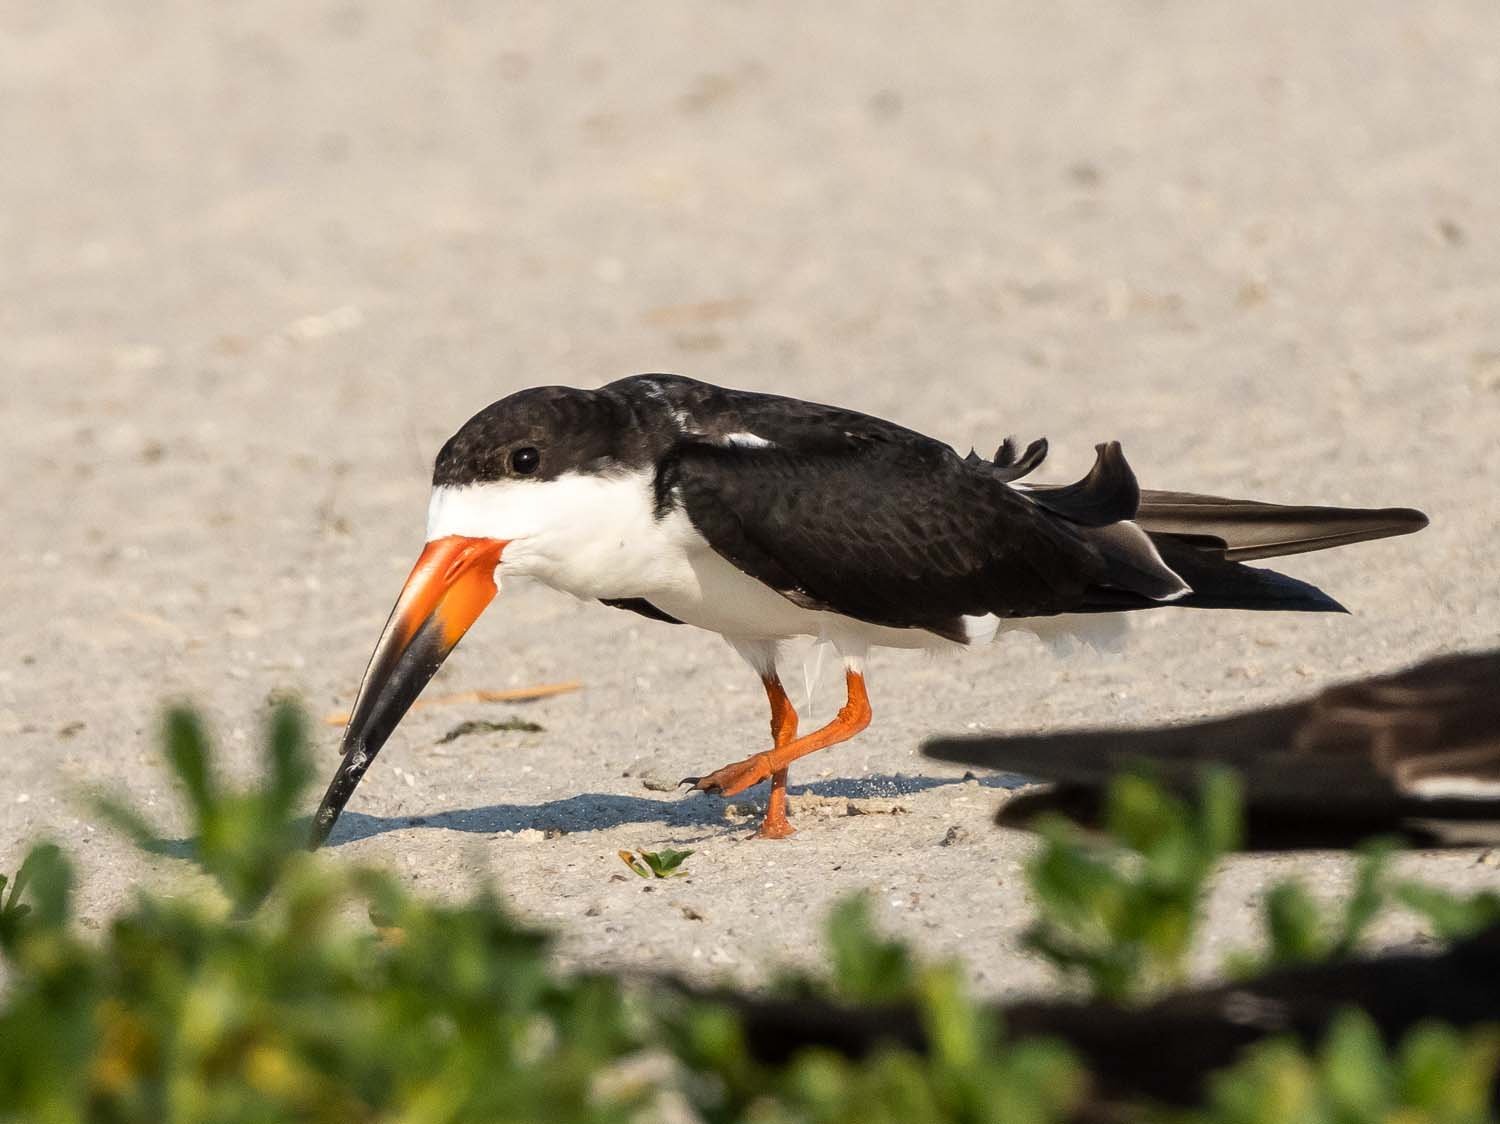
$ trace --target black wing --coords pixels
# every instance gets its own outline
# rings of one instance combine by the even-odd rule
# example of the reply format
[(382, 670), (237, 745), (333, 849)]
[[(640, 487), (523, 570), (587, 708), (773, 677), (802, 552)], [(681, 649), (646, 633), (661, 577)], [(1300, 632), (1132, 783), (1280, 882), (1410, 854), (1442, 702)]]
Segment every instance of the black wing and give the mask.
[(656, 482), (658, 514), (680, 504), (711, 546), (735, 565), (795, 602), (883, 625), (920, 628), (961, 640), (964, 615), (1030, 616), (1138, 609), (1166, 603), (1238, 608), (1327, 610), (1338, 605), (1304, 583), (1226, 561), (1222, 553), (1179, 550), (1190, 577), (1132, 522), (1142, 494), (1117, 442), (1100, 445), (1094, 469), (1076, 485), (1010, 485), (1043, 461), (1046, 442), (1033, 442), (1022, 455), (1009, 440), (989, 463), (974, 455), (964, 459), (942, 442), (882, 419), (817, 403), (716, 387), (679, 376), (651, 375), (625, 379), (602, 390), (654, 404), (651, 431), (675, 435), (660, 447)]
[(881, 625), (922, 628), (958, 640), (964, 636), (961, 616), (994, 613), (1004, 617), (1051, 615), (1080, 607), (1089, 589), (1104, 582), (1112, 569), (1098, 548), (1074, 525), (1045, 511), (995, 477), (967, 466), (949, 447), (893, 426), (877, 430), (773, 425), (764, 420), (749, 431), (770, 445), (750, 448), (718, 441), (690, 440), (678, 444), (663, 462), (656, 481), (659, 508), (680, 505), (711, 547), (738, 567), (797, 603)]
[(674, 625), (684, 623), (661, 610), (644, 598), (611, 598), (600, 600), (603, 605), (613, 608), (629, 611), (655, 621)]

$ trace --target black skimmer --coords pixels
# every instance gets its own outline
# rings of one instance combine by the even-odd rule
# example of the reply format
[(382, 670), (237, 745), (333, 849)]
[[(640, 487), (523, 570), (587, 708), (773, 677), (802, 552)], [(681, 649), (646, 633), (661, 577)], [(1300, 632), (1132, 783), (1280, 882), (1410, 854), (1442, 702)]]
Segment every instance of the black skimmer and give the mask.
[[(1159, 605), (1340, 612), (1338, 603), (1308, 584), (1241, 561), (1415, 531), (1427, 522), (1418, 511), (1291, 507), (1140, 490), (1118, 444), (1100, 445), (1092, 472), (1072, 485), (1036, 485), (1022, 481), (1045, 457), (1045, 441), (1018, 452), (1009, 440), (990, 461), (879, 418), (795, 399), (726, 389), (674, 375), (640, 375), (593, 390), (546, 386), (512, 394), (474, 415), (436, 457), (425, 547), (372, 654), (344, 735), (342, 763), (314, 820), (313, 843), (322, 843), (369, 763), (434, 672), (509, 576), (528, 576), (581, 598), (722, 634), (761, 677), (770, 703), (773, 748), (690, 781), (696, 789), (730, 796), (768, 778), (772, 784), (761, 836), (791, 834), (785, 811), (787, 768), (797, 758), (853, 737), (871, 720), (864, 665), (870, 647), (924, 648), (971, 644), (1039, 618), (1143, 609)], [(777, 647), (798, 635), (831, 642), (844, 664), (848, 702), (826, 726), (799, 737), (796, 714), (776, 674)]]
[(1089, 817), (1111, 775), (1138, 764), (1161, 782), (1186, 791), (1195, 787), (1203, 768), (1223, 763), (1241, 775), (1253, 838), (1264, 844), (1349, 842), (1380, 831), (1403, 831), (1425, 841), (1494, 843), (1500, 836), (1500, 651), (1443, 656), (1397, 673), (1337, 685), (1303, 701), (1186, 725), (1015, 736), (968, 736), (928, 741), (923, 753), (939, 760), (1013, 772), (1058, 783), (1058, 791), (1035, 801), (1017, 796), (1000, 811), (1001, 824), (1023, 826), (1036, 811), (1062, 806)]

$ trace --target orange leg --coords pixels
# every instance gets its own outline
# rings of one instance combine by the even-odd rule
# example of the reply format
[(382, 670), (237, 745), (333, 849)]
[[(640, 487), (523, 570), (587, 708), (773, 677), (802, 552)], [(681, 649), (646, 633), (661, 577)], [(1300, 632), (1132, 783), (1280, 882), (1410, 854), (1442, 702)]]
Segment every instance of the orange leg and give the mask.
[(785, 770), (792, 761), (816, 751), (847, 740), (861, 731), (870, 723), (871, 711), (863, 675), (850, 669), (846, 674), (848, 699), (832, 722), (814, 732), (720, 769), (702, 778), (689, 778), (683, 783), (690, 783), (695, 790), (732, 796)]
[[(771, 709), (770, 723), (774, 746), (779, 749), (796, 740), (798, 717), (778, 677), (773, 673), (762, 679)], [(766, 814), (756, 834), (757, 838), (785, 838), (796, 832), (786, 815), (788, 770), (783, 768), (772, 775), (772, 783)]]

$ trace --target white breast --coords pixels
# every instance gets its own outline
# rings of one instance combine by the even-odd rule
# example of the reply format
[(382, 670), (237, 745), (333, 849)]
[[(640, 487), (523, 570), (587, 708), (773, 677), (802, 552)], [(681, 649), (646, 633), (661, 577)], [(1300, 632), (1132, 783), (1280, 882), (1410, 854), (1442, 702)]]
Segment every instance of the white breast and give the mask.
[(642, 471), (599, 474), (569, 473), (552, 480), (506, 480), (432, 490), (427, 533), (428, 541), (451, 535), (491, 538), (508, 542), (497, 575), (529, 576), (581, 598), (617, 598), (645, 596), (645, 591), (668, 588), (690, 581), (681, 525), (654, 517), (650, 472)]

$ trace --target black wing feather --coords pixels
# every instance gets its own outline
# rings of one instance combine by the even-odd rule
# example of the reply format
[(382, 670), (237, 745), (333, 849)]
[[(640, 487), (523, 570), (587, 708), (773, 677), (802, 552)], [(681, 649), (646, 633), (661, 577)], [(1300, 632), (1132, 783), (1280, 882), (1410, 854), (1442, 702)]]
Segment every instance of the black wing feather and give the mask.
[[(888, 626), (920, 628), (961, 640), (964, 615), (1029, 616), (1142, 609), (1167, 603), (1266, 610), (1336, 610), (1337, 604), (1302, 582), (1228, 562), (1220, 537), (1146, 536), (1131, 524), (1144, 497), (1117, 443), (1105, 443), (1089, 476), (1073, 485), (1009, 485), (1042, 463), (1046, 441), (1035, 441), (1019, 456), (1013, 441), (1002, 445), (993, 462), (963, 457), (941, 442), (871, 415), (800, 400), (721, 388), (675, 376), (652, 375), (623, 380), (601, 391), (655, 404), (650, 427), (657, 445), (656, 503), (658, 518), (680, 504), (714, 550), (744, 571), (797, 603)], [(1162, 552), (1179, 546), (1194, 575), (1179, 574)]]
[(632, 612), (652, 620), (669, 624), (683, 624), (680, 620), (663, 611), (644, 598), (611, 598), (601, 599), (601, 603), (609, 607)]
[(878, 436), (836, 431), (787, 447), (757, 426), (773, 447), (749, 449), (699, 441), (682, 442), (665, 461), (657, 481), (659, 505), (681, 504), (696, 529), (725, 559), (795, 602), (881, 625), (922, 628), (956, 640), (963, 637), (962, 615), (994, 613), (1005, 617), (1051, 615), (1080, 606), (1088, 589), (1104, 578), (1108, 567), (1096, 548), (1072, 526), (1047, 514), (1000, 481), (967, 468), (952, 450), (932, 440), (890, 442)]

